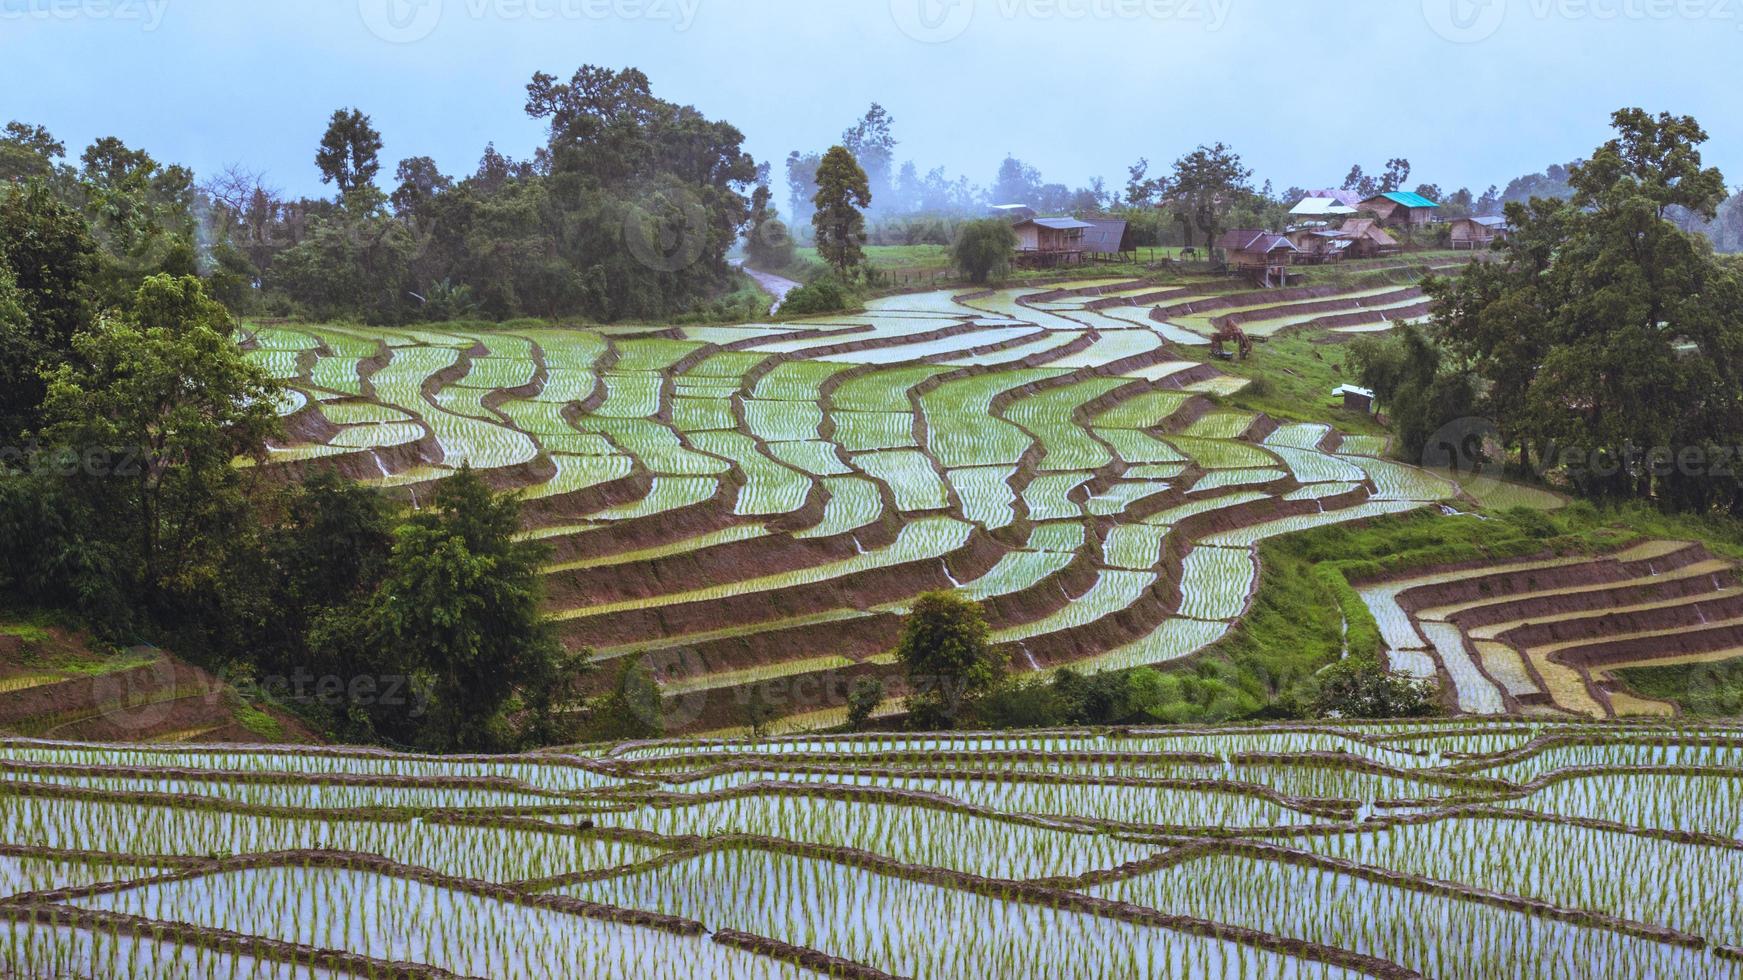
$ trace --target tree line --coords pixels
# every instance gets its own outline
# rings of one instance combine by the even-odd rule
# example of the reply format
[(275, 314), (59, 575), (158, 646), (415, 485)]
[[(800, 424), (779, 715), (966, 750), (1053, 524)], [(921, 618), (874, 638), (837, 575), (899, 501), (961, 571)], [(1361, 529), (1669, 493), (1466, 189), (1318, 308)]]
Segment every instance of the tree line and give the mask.
[(1472, 263), (1456, 277), (1430, 279), (1425, 288), (1434, 303), (1432, 323), (1394, 338), (1358, 344), (1354, 356), (1364, 383), (1376, 390), (1396, 422), (1407, 458), (1473, 466), (1489, 460), (1525, 476), (1553, 481), (1594, 499), (1645, 499), (1676, 511), (1743, 513), (1743, 261), (1715, 253), (1712, 242), (1688, 223), (1716, 221), (1728, 198), (1724, 176), (1701, 160), (1707, 134), (1693, 118), (1629, 108), (1613, 114), (1614, 136), (1586, 159), (1559, 170), (1567, 192), (1506, 205), (1510, 233), (1489, 261)]
[(0, 607), (19, 613), (55, 612), (116, 646), (145, 641), (165, 646), (248, 690), (266, 689), (336, 738), (445, 750), (506, 749), (558, 740), (572, 731), (580, 661), (565, 654), (540, 610), (542, 547), (518, 540), (519, 506), (466, 470), (441, 484), (432, 501), (414, 513), (376, 492), (327, 473), (290, 485), (264, 466), (268, 441), (280, 436), (280, 387), (240, 349), (236, 321), (197, 276), (154, 272), (124, 295), (116, 287), (132, 267), (98, 242), (102, 221), (90, 221), (39, 181), (0, 189), (0, 538)]

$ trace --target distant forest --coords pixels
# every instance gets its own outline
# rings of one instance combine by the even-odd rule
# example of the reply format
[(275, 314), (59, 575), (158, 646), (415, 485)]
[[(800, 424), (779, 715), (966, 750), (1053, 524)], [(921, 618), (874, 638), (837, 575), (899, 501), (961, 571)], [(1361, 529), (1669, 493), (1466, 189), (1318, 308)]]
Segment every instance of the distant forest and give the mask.
[[(310, 150), (331, 197), (289, 199), (241, 163), (204, 176), (106, 136), (69, 160), (66, 147), (44, 126), (14, 121), (0, 133), (0, 183), (39, 184), (86, 220), (98, 245), (106, 299), (118, 304), (151, 274), (201, 275), (209, 293), (237, 314), (353, 320), (384, 324), (462, 319), (573, 318), (595, 322), (754, 317), (758, 303), (728, 260), (743, 237), (767, 239), (808, 236), (821, 150), (793, 150), (778, 171), (787, 194), (775, 190), (776, 166), (752, 160), (737, 127), (657, 97), (643, 72), (583, 66), (566, 81), (540, 72), (527, 85), (526, 113), (548, 124), (547, 142), (528, 159), (516, 160), (488, 145), (470, 176), (445, 175), (430, 156), (410, 157), (385, 173), (381, 136), (363, 110), (340, 108)], [(1047, 214), (1109, 213), (1128, 219), (1137, 246), (1193, 245), (1216, 227), (1282, 226), (1289, 207), (1313, 188), (1254, 186), (1236, 150), (1219, 143), (1188, 152), (1166, 167), (1141, 159), (1127, 167), (1123, 187), (1099, 178), (1080, 188), (1047, 180), (1034, 166), (1008, 155), (986, 185), (899, 157), (896, 120), (876, 103), (842, 132), (840, 142), (864, 168), (870, 191), (866, 235), (877, 245), (951, 244), (963, 218), (979, 217), (990, 204), (1021, 203)], [(1397, 156), (1371, 172), (1353, 165), (1340, 186), (1361, 193), (1410, 189), (1442, 202), (1442, 215), (1499, 214), (1507, 203), (1570, 195), (1567, 166), (1555, 165), (1479, 192), (1419, 180), (1408, 160)], [(1704, 232), (1720, 251), (1743, 251), (1743, 193), (1728, 198), (1711, 221), (1688, 214), (1670, 215), (1686, 230)], [(1217, 203), (1214, 227), (1194, 215), (1208, 197)]]

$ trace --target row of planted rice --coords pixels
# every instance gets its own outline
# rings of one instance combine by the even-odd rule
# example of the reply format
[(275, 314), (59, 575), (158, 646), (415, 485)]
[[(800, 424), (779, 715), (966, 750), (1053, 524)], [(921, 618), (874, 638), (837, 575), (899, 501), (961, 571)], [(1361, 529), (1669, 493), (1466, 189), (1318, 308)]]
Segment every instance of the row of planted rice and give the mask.
[(580, 746), (525, 756), (441, 758), (358, 750), (0, 742), (0, 970), (11, 975), (423, 975), (1075, 977), (1743, 976), (1743, 921), (1732, 898), (1743, 883), (1743, 729), (1731, 724), (1452, 721), (928, 736), (885, 734)]

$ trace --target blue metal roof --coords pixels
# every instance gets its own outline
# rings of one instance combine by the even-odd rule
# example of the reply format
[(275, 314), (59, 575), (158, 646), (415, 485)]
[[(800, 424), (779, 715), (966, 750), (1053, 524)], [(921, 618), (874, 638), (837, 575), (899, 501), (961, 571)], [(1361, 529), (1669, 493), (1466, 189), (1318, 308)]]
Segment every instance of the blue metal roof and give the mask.
[(1414, 208), (1438, 208), (1439, 204), (1419, 194), (1408, 192), (1384, 192), (1381, 196), (1405, 207)]

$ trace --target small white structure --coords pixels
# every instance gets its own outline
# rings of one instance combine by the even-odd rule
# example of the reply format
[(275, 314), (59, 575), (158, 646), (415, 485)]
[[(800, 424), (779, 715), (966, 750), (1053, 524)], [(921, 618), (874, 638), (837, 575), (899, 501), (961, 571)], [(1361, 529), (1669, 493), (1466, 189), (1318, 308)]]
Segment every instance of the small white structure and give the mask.
[(1343, 385), (1333, 390), (1334, 397), (1341, 397), (1346, 410), (1368, 414), (1373, 414), (1377, 394), (1372, 390), (1351, 385)]
[(1331, 197), (1308, 197), (1299, 202), (1289, 213), (1291, 217), (1306, 220), (1322, 220), (1327, 218), (1352, 216), (1357, 213), (1357, 209)]

